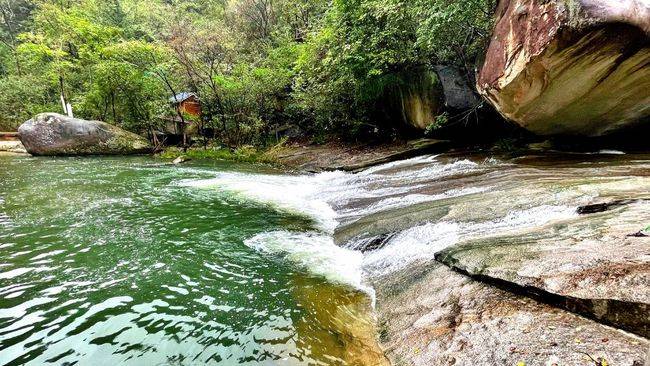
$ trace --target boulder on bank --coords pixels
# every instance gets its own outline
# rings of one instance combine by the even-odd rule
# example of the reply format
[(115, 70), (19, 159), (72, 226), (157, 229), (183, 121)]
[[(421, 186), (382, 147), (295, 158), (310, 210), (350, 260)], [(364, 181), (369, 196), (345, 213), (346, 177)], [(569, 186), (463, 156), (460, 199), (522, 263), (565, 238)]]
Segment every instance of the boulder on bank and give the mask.
[(89, 121), (70, 117), (54, 113), (44, 113), (37, 116), (21, 125), (18, 130), (21, 141), (30, 154), (51, 156), (58, 155), (113, 155), (147, 153), (151, 151), (151, 146), (145, 138), (104, 122), (98, 121)]
[(650, 23), (650, 2), (641, 0), (502, 0), (497, 10), (497, 24), (477, 81), (477, 89), (506, 118), (539, 135), (571, 135), (600, 136), (626, 126), (650, 120)]

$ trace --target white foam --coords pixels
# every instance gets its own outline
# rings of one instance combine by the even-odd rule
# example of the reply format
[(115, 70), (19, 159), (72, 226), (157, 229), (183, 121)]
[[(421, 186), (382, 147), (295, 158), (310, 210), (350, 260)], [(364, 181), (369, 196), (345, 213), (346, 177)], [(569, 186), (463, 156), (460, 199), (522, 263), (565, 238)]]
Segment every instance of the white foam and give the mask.
[(375, 213), (414, 205), (422, 203), (435, 201), (485, 192), (489, 190), (489, 187), (471, 187), (473, 188), (454, 189), (438, 194), (433, 195), (421, 194), (410, 194), (402, 196), (395, 196), (386, 198), (365, 208), (344, 212), (349, 215), (363, 216)]
[[(245, 241), (248, 246), (260, 251), (284, 255), (288, 259), (333, 282), (346, 284), (369, 293), (373, 290), (364, 285), (362, 279), (364, 271), (373, 272), (382, 272), (395, 270), (417, 259), (430, 258), (437, 252), (458, 242), (464, 228), (461, 224), (444, 222), (427, 224), (409, 229), (391, 238), (389, 244), (380, 250), (364, 255), (359, 252), (337, 246), (332, 237), (334, 230), (343, 218), (390, 210), (420, 203), (483, 192), (490, 189), (485, 187), (460, 188), (429, 195), (416, 192), (426, 183), (456, 174), (463, 174), (481, 169), (483, 165), (467, 160), (458, 160), (447, 163), (439, 162), (436, 156), (424, 156), (373, 167), (358, 174), (331, 172), (309, 175), (276, 175), (227, 172), (217, 173), (213, 179), (185, 180), (177, 184), (188, 187), (216, 189), (236, 193), (247, 199), (272, 204), (278, 208), (307, 215), (315, 219), (323, 233), (295, 233), (283, 231), (266, 232)], [(344, 210), (344, 206), (352, 200), (370, 199), (369, 203), (359, 204), (360, 208)]]
[(546, 225), (550, 223), (562, 221), (577, 217), (578, 213), (574, 207), (564, 206), (543, 205), (520, 211), (510, 212), (504, 217), (481, 223), (469, 223), (465, 224), (466, 230), (476, 236), (486, 237), (494, 235), (502, 235), (519, 232)]
[(260, 202), (272, 204), (281, 209), (302, 213), (314, 218), (318, 221), (320, 229), (331, 233), (338, 224), (335, 212), (327, 202), (319, 197), (325, 189), (328, 184), (342, 177), (346, 173), (325, 173), (317, 175), (287, 176), (237, 173), (219, 173), (216, 178), (201, 180), (185, 180), (178, 183), (183, 186), (201, 188), (215, 188), (238, 193), (247, 199), (251, 199)]
[(369, 294), (374, 299), (374, 289), (364, 284), (362, 267), (363, 259), (363, 253), (343, 248), (336, 245), (331, 236), (318, 233), (300, 233), (284, 231), (274, 231), (257, 235), (245, 241), (247, 246), (261, 252), (281, 255), (288, 260), (306, 269), (313, 274), (326, 278), (329, 282), (347, 285)]
[[(422, 183), (455, 174), (460, 174), (478, 169), (480, 165), (468, 160), (460, 160), (445, 164), (438, 162), (435, 156), (424, 156), (411, 159), (388, 163), (374, 167), (357, 174), (341, 172), (328, 172), (311, 175), (276, 175), (229, 172), (221, 173), (210, 179), (189, 179), (176, 183), (182, 186), (201, 188), (215, 188), (240, 194), (244, 198), (274, 205), (278, 208), (304, 214), (317, 220), (318, 228), (332, 234), (342, 215), (352, 215), (364, 214), (401, 207), (421, 202), (432, 201), (457, 195), (463, 195), (477, 192), (482, 189), (468, 190), (454, 190), (437, 195), (424, 195), (410, 192), (420, 187)], [(339, 208), (353, 200), (379, 198), (386, 198), (357, 213), (343, 211)]]
[(417, 260), (428, 260), (433, 259), (436, 253), (446, 248), (459, 242), (461, 226), (458, 223), (441, 222), (439, 223), (429, 223), (411, 228), (404, 231), (389, 240), (388, 244), (383, 249), (368, 253), (364, 259), (363, 266), (364, 270), (371, 276), (376, 276), (394, 272)]
[(389, 239), (384, 247), (367, 255), (364, 259), (363, 266), (370, 276), (384, 275), (398, 270), (418, 260), (432, 260), (437, 253), (449, 247), (472, 239), (508, 235), (512, 235), (552, 223), (568, 220), (577, 216), (575, 208), (564, 206), (557, 206), (545, 205), (520, 211), (512, 212), (500, 218), (483, 222), (448, 222), (428, 223), (407, 229)]
[(626, 155), (626, 153), (622, 151), (616, 150), (603, 149), (598, 152), (598, 154), (605, 155)]

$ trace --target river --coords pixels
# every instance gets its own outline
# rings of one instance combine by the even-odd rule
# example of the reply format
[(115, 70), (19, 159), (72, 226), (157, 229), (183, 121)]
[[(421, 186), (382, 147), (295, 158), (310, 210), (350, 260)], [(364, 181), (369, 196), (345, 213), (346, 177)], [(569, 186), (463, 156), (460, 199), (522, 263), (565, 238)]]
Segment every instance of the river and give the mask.
[(183, 365), (200, 364), (285, 365), (383, 364), (387, 362), (378, 346), (374, 315), (375, 297), (372, 280), (393, 274), (416, 262), (433, 261), (436, 253), (460, 243), (488, 237), (514, 237), (557, 223), (580, 219), (576, 209), (598, 198), (645, 198), (650, 190), (650, 160), (645, 156), (630, 156), (608, 153), (495, 159), (482, 154), (425, 156), (371, 168), (360, 173), (290, 174), (263, 166), (217, 162), (191, 162), (179, 167), (146, 157), (42, 158), (0, 156), (0, 365), (40, 365), (46, 363), (86, 365)]

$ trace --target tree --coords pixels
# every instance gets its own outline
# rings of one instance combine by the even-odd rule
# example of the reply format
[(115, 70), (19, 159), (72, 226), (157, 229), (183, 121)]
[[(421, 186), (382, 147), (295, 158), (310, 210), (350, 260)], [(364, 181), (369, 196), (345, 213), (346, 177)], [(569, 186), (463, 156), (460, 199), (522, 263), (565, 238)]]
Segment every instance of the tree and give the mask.
[(0, 0), (0, 21), (2, 25), (0, 28), (0, 40), (10, 51), (14, 60), (16, 73), (20, 76), (23, 72), (20, 60), (17, 54), (18, 39), (18, 35), (25, 31), (34, 5), (29, 0)]

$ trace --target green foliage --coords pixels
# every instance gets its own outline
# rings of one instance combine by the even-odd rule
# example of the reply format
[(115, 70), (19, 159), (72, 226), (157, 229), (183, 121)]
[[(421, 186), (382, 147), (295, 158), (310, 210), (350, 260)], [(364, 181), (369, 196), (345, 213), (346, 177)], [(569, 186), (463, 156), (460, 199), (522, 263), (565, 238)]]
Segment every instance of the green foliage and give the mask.
[(445, 112), (435, 117), (435, 121), (429, 125), (428, 125), (426, 129), (425, 134), (429, 136), (431, 135), (437, 130), (445, 126), (449, 123), (449, 116), (447, 112)]
[[(35, 113), (46, 111), (61, 111), (61, 93), (80, 118), (105, 120), (139, 133), (163, 129), (161, 117), (192, 119), (175, 111), (167, 101), (178, 92), (194, 92), (201, 100), (202, 118), (193, 120), (191, 129), (202, 135), (204, 140), (216, 138), (227, 146), (264, 145), (277, 128), (294, 123), (322, 139), (333, 134), (355, 136), (382, 135), (383, 101), (388, 92), (409, 81), (402, 76), (440, 62), (456, 63), (469, 69), (487, 35), (495, 0), (152, 0), (13, 0), (0, 3), (0, 77), (1, 128), (14, 128)], [(444, 125), (441, 119), (433, 125)]]
[(418, 0), (413, 0), (412, 4), (418, 23), (416, 34), (417, 38), (416, 46), (423, 54), (427, 55), (439, 63), (456, 63), (463, 67), (472, 68), (477, 57), (489, 36), (493, 21), (492, 16), (496, 4), (495, 0), (446, 1)]
[(471, 69), (481, 47), (489, 33), (491, 13), (496, 3), (492, 0), (335, 0), (324, 18), (321, 28), (309, 38), (297, 63), (296, 89), (293, 94), (297, 105), (308, 119), (316, 123), (316, 128), (324, 129), (351, 130), (355, 126), (374, 125), (377, 121), (376, 110), (385, 95), (384, 91), (403, 82), (398, 75), (431, 66), (436, 63), (444, 62)]
[(178, 148), (171, 147), (157, 155), (159, 158), (172, 160), (181, 157), (193, 160), (220, 160), (251, 163), (256, 163), (275, 164), (276, 160), (269, 155), (251, 146), (245, 146), (234, 149), (220, 147), (216, 148), (211, 147), (205, 148), (194, 148), (184, 151)]

